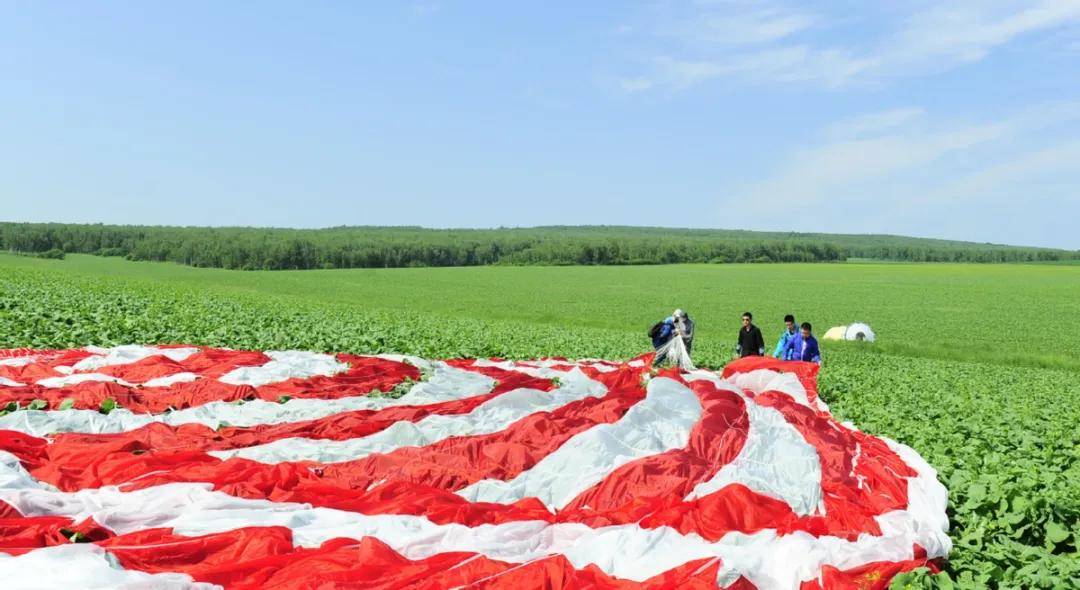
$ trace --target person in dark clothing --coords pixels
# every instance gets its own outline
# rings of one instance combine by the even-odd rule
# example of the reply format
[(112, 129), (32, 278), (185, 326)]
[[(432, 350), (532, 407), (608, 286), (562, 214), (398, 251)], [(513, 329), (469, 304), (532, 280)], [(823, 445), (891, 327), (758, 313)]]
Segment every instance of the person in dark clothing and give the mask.
[(676, 362), (681, 365), (688, 363), (688, 358), (692, 347), (694, 331), (694, 323), (682, 309), (676, 309), (672, 316), (665, 319), (653, 326), (649, 333), (653, 346), (657, 353), (653, 362), (653, 367), (658, 366), (667, 360), (671, 347), (667, 345), (673, 338), (680, 337), (686, 350), (686, 358)]
[(745, 312), (742, 317), (742, 327), (739, 331), (736, 351), (740, 357), (755, 356), (763, 356), (765, 353), (765, 343), (760, 329), (752, 323), (752, 314), (749, 312)]
[(672, 318), (668, 318), (657, 323), (650, 329), (649, 334), (652, 341), (653, 348), (657, 349), (664, 345), (672, 337), (674, 330), (674, 326)]
[(688, 354), (692, 351), (694, 332), (694, 322), (689, 317), (687, 313), (681, 309), (676, 309), (673, 314), (674, 324), (677, 332), (682, 338)]

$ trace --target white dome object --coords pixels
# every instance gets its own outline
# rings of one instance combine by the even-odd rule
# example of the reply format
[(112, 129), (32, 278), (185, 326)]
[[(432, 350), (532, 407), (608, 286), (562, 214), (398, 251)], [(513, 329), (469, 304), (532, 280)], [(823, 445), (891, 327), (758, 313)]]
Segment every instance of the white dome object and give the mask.
[(828, 340), (844, 340), (847, 326), (835, 326), (826, 331), (824, 335), (823, 334), (823, 339)]
[(857, 322), (847, 326), (845, 331), (844, 340), (873, 342), (875, 339), (875, 334), (868, 324)]

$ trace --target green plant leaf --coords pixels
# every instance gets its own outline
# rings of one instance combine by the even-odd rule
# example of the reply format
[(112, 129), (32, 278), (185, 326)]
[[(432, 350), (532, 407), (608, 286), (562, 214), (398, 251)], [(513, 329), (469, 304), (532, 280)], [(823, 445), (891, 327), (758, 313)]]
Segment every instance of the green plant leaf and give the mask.
[(1059, 543), (1064, 541), (1068, 538), (1070, 534), (1069, 530), (1054, 521), (1050, 521), (1045, 525), (1046, 539), (1047, 543), (1051, 545)]

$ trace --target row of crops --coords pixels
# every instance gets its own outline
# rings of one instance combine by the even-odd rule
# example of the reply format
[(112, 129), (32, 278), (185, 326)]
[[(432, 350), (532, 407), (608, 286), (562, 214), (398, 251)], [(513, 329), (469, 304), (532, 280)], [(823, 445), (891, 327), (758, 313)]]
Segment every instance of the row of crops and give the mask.
[[(892, 437), (913, 446), (938, 469), (942, 480), (949, 488), (955, 549), (944, 576), (905, 576), (893, 584), (898, 587), (1080, 588), (1080, 432), (1080, 372), (925, 359), (873, 353), (854, 347), (831, 348), (821, 379), (822, 394), (840, 418), (853, 421), (869, 432)], [(253, 292), (224, 294), (175, 284), (164, 285), (130, 278), (74, 277), (48, 271), (0, 266), (0, 347), (51, 347), (180, 342), (257, 349), (292, 348), (363, 353), (398, 352), (434, 357), (473, 356), (532, 357), (549, 355), (625, 358), (640, 354), (648, 343), (635, 331), (367, 310), (359, 305)], [(695, 352), (699, 363), (719, 367), (731, 353), (727, 345), (703, 342)]]

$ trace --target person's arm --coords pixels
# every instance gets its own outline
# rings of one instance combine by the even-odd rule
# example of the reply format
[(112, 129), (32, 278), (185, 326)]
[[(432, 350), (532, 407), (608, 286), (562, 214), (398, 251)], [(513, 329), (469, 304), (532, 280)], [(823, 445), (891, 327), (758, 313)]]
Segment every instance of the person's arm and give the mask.
[(759, 328), (756, 332), (758, 354), (764, 357), (766, 348), (762, 333)]
[(787, 344), (786, 331), (780, 335), (772, 356), (781, 360), (781, 356), (785, 349)]
[(795, 352), (795, 343), (796, 339), (792, 337), (787, 339), (785, 343), (783, 354), (783, 360), (787, 360), (793, 357), (793, 355), (788, 355), (789, 351), (793, 353)]
[(820, 349), (818, 344), (815, 339), (814, 345), (812, 351), (812, 355), (811, 362), (820, 363), (821, 359), (820, 354)]
[(742, 352), (742, 331), (741, 329), (737, 335), (736, 354), (741, 356)]

